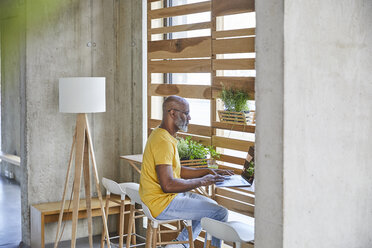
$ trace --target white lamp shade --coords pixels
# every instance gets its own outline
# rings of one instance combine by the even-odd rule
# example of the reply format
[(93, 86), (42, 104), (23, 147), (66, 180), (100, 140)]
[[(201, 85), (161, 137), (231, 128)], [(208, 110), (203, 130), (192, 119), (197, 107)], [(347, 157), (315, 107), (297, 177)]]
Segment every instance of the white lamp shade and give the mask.
[(59, 78), (59, 111), (65, 113), (85, 113), (106, 112), (105, 84), (105, 77), (70, 77), (68, 78)]

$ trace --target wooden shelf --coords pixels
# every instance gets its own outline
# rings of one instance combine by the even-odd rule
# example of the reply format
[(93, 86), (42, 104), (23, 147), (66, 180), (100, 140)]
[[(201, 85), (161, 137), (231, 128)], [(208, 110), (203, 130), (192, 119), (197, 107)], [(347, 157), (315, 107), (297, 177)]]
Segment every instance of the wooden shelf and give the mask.
[(250, 125), (234, 124), (218, 122), (212, 122), (212, 128), (215, 128), (227, 130), (244, 132), (249, 133), (255, 133), (255, 125)]

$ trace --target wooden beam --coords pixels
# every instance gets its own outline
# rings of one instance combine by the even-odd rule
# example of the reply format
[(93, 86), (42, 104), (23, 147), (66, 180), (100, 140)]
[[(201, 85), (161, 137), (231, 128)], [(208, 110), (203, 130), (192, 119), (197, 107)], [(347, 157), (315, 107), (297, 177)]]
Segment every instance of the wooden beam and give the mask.
[(236, 14), (250, 12), (254, 12), (255, 10), (255, 1), (253, 0), (228, 0), (230, 1), (224, 0), (213, 0), (212, 11), (212, 15), (215, 16), (220, 16)]
[(242, 191), (231, 190), (233, 189), (227, 188), (223, 188), (216, 187), (215, 192), (215, 194), (230, 198), (250, 204), (254, 205), (255, 203), (255, 196), (247, 193), (243, 193)]
[[(194, 124), (189, 124), (188, 127), (188, 133), (191, 135), (197, 135), (206, 136), (210, 136), (211, 132), (211, 127), (207, 126), (198, 125)], [(154, 128), (159, 126), (161, 122), (161, 120), (159, 120), (151, 119), (149, 125), (150, 128)]]
[(207, 85), (194, 85), (172, 84), (151, 84), (148, 89), (148, 96), (162, 96), (177, 95), (186, 98), (209, 99), (211, 99), (211, 86)]
[(241, 158), (233, 156), (222, 154), (221, 154), (219, 159), (217, 160), (221, 161), (235, 164), (242, 165), (244, 164), (245, 160), (244, 158)]
[(208, 29), (211, 27), (211, 23), (209, 22), (204, 22), (200, 23), (196, 23), (190, 24), (180, 25), (165, 27), (156, 28), (150, 29), (150, 33), (153, 34), (158, 34), (169, 33), (185, 31), (197, 30), (202, 29)]
[(190, 4), (175, 6), (175, 7), (162, 8), (154, 10), (149, 10), (148, 14), (151, 19), (163, 18), (184, 15), (199, 13), (204, 12), (211, 11), (211, 3), (212, 2), (208, 1), (207, 2), (203, 2)]
[(213, 59), (212, 62), (212, 69), (215, 70), (254, 70), (255, 68), (255, 59), (253, 58), (249, 58), (247, 59)]
[(179, 137), (183, 137), (184, 138), (188, 136), (191, 136), (191, 139), (200, 143), (204, 145), (204, 146), (208, 146), (211, 145), (211, 138), (209, 137), (204, 137), (192, 135), (191, 134), (177, 133), (178, 138)]
[(234, 200), (230, 198), (225, 197), (218, 195), (216, 195), (214, 200), (220, 205), (224, 206), (225, 207), (230, 210), (249, 216), (254, 217), (254, 207), (253, 205), (242, 203), (244, 202)]
[(211, 72), (211, 60), (209, 59), (195, 59), (191, 60), (171, 60), (153, 61), (149, 62), (148, 66), (151, 73), (206, 73)]
[(180, 58), (194, 58), (211, 57), (211, 36), (206, 36), (208, 37), (203, 37), (189, 38), (169, 40), (151, 41), (148, 42), (148, 59), (157, 59)]
[(217, 136), (212, 136), (212, 144), (213, 146), (218, 147), (236, 150), (246, 152), (248, 152), (249, 147), (254, 145), (254, 142), (241, 140), (223, 137)]
[(218, 122), (212, 122), (212, 127), (215, 128), (223, 129), (228, 130), (244, 132), (251, 133), (255, 133), (255, 126), (253, 125), (236, 125), (228, 123)]
[(255, 35), (255, 28), (248, 28), (244, 29), (227, 30), (219, 31), (212, 31), (212, 37), (213, 39), (220, 38), (234, 37), (243, 36), (251, 36)]
[(251, 53), (255, 52), (255, 37), (248, 37), (244, 38), (239, 38), (227, 39), (213, 40), (212, 43), (212, 48), (213, 54), (217, 54), (238, 53)]
[(223, 86), (228, 89), (229, 88), (231, 88), (243, 90), (248, 93), (250, 99), (253, 100), (255, 99), (255, 78), (253, 77), (215, 77), (213, 78), (212, 87), (212, 98), (214, 99), (219, 97), (221, 91)]

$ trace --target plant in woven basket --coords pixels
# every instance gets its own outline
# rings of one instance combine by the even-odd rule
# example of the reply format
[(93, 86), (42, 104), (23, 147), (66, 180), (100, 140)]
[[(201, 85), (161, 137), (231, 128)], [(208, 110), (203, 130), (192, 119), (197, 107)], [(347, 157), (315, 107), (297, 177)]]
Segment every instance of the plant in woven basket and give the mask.
[(249, 110), (247, 101), (249, 100), (249, 96), (245, 91), (237, 89), (229, 88), (228, 89), (223, 86), (220, 96), (221, 100), (224, 102), (225, 108), (228, 111), (232, 111), (236, 112), (247, 111)]
[(208, 146), (206, 147), (202, 145), (202, 144), (191, 139), (191, 136), (189, 136), (185, 138), (180, 137), (179, 139), (178, 137), (178, 142), (177, 147), (180, 159), (181, 160), (206, 159), (208, 155), (212, 158), (219, 158), (220, 154), (217, 152), (215, 150), (212, 146)]

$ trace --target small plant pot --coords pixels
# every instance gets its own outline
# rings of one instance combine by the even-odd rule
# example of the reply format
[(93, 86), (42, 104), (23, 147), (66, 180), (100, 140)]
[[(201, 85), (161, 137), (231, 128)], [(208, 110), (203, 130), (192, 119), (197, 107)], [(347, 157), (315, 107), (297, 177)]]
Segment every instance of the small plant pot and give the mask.
[(194, 159), (192, 160), (181, 160), (181, 166), (191, 167), (198, 168), (208, 168), (209, 163), (211, 162), (208, 162), (213, 160), (211, 159)]
[(219, 110), (218, 112), (219, 116), (221, 122), (235, 124), (247, 125), (248, 124), (255, 124), (255, 112), (253, 111), (246, 111), (236, 112), (223, 110)]

